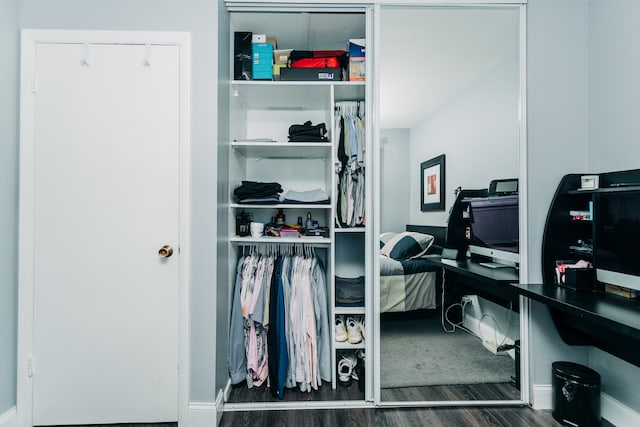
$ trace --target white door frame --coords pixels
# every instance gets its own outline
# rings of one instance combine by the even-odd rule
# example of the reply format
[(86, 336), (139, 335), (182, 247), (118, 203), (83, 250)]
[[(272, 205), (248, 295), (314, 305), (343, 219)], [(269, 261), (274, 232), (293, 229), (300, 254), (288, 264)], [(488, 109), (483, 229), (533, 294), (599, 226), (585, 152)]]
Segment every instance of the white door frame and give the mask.
[(32, 377), (38, 366), (32, 362), (33, 347), (34, 257), (34, 190), (34, 127), (35, 107), (33, 94), (37, 91), (37, 82), (34, 76), (36, 65), (36, 45), (44, 43), (169, 45), (179, 47), (180, 100), (179, 165), (180, 170), (179, 197), (179, 251), (178, 356), (178, 423), (187, 423), (189, 380), (189, 301), (190, 215), (190, 75), (190, 34), (185, 32), (156, 32), (57, 30), (21, 30), (20, 131), (20, 168), (18, 296), (17, 397), (17, 427), (33, 426), (33, 386)]

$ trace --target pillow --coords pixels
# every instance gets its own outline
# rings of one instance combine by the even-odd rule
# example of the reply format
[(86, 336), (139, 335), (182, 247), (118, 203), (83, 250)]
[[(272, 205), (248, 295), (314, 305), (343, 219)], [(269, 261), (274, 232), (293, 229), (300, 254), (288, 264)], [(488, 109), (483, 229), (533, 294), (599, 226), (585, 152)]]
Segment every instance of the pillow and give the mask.
[(386, 243), (394, 237), (398, 235), (400, 233), (394, 232), (385, 232), (380, 235), (380, 247), (378, 248), (382, 249)]
[(379, 252), (383, 255), (398, 260), (418, 258), (426, 253), (433, 243), (435, 238), (431, 235), (414, 232), (403, 232), (398, 234), (389, 240)]

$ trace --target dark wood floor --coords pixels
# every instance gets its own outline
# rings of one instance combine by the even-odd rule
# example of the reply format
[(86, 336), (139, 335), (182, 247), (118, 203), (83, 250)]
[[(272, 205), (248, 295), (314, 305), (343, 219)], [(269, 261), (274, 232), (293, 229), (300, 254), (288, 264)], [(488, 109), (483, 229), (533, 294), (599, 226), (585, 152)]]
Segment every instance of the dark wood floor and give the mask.
[(392, 427), (440, 426), (445, 427), (495, 427), (502, 426), (506, 427), (523, 426), (540, 427), (561, 426), (552, 417), (550, 411), (535, 411), (527, 407), (515, 408), (503, 407), (481, 408), (467, 408), (424, 408), (347, 409), (268, 411), (240, 412), (224, 412), (220, 425), (225, 427), (254, 426), (284, 427), (289, 426), (323, 427), (330, 426), (361, 427)]

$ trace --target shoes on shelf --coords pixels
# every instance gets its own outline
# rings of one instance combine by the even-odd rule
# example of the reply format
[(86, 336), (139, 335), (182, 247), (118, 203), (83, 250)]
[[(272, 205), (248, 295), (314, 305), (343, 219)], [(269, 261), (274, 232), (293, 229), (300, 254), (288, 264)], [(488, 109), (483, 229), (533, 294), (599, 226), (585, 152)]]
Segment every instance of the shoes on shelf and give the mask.
[(347, 328), (346, 330), (344, 319), (342, 315), (337, 315), (335, 319), (335, 340), (338, 342), (343, 342), (347, 341), (348, 337)]
[(344, 358), (339, 361), (338, 366), (338, 383), (342, 386), (350, 386), (352, 382), (353, 367), (350, 359)]
[(347, 316), (345, 323), (346, 323), (347, 337), (349, 343), (354, 344), (360, 343), (363, 339), (363, 337), (359, 323), (356, 320), (354, 316)]
[(352, 372), (351, 373), (351, 378), (354, 380), (358, 380), (359, 378), (356, 370), (358, 362), (357, 358), (356, 353), (352, 352), (351, 353), (347, 353), (342, 355), (342, 360), (345, 360), (351, 367)]
[(363, 316), (358, 316), (360, 317), (355, 317), (356, 322), (360, 330), (361, 335), (363, 340), (365, 339), (366, 335), (365, 331), (364, 318)]

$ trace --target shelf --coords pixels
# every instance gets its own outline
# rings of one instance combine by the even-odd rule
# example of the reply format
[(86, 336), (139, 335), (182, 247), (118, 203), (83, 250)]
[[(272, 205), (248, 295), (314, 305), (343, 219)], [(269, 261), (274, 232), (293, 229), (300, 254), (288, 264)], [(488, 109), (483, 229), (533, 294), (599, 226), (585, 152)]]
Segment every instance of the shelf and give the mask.
[(251, 237), (243, 237), (233, 236), (229, 240), (235, 244), (303, 244), (321, 246), (328, 246), (332, 242), (330, 238), (316, 237), (303, 237), (293, 238), (271, 237), (261, 237), (257, 238)]
[(364, 340), (359, 343), (355, 344), (351, 344), (347, 342), (336, 342), (335, 345), (335, 349), (338, 350), (349, 350), (364, 349), (365, 347), (365, 342)]
[(364, 315), (365, 313), (365, 308), (361, 306), (359, 307), (335, 307), (334, 311), (336, 315), (347, 315), (351, 314), (360, 315)]
[(363, 233), (365, 232), (365, 228), (363, 227), (353, 227), (351, 228), (335, 228), (335, 233)]
[(308, 210), (311, 209), (330, 209), (333, 207), (331, 205), (323, 204), (261, 204), (248, 204), (232, 203), (228, 206), (232, 209), (243, 209), (247, 210), (254, 209), (300, 209)]
[(241, 153), (244, 157), (251, 158), (295, 159), (300, 158), (310, 159), (314, 158), (321, 159), (330, 158), (332, 146), (331, 142), (298, 142), (294, 143), (290, 142), (232, 142), (231, 147), (235, 150)]

